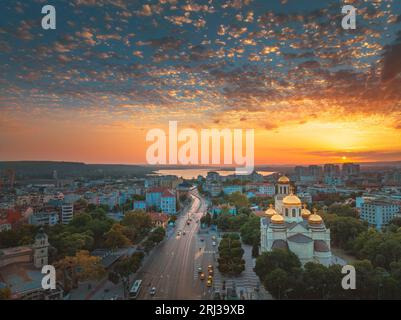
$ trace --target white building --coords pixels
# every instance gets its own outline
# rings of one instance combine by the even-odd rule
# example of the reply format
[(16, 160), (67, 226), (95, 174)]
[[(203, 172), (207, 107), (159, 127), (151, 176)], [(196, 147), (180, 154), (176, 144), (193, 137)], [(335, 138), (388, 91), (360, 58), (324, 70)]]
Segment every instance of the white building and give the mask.
[(284, 176), (279, 178), (277, 186), (277, 192), (275, 196), (275, 209), (272, 205), (265, 213), (265, 217), (261, 217), (261, 252), (268, 252), (277, 248), (288, 249), (297, 255), (303, 265), (308, 262), (317, 262), (326, 265), (332, 264), (332, 257), (330, 243), (330, 231), (326, 228), (322, 219), (315, 211), (313, 214), (306, 208), (306, 204), (302, 209), (302, 204), (300, 199), (290, 191), (291, 188), (289, 179)]
[(38, 212), (30, 215), (28, 219), (29, 224), (42, 226), (47, 225), (52, 226), (56, 225), (59, 221), (59, 216), (57, 212)]
[(6, 220), (0, 220), (0, 232), (11, 230), (11, 224)]
[(74, 208), (73, 204), (63, 204), (61, 208), (61, 220), (62, 224), (67, 224), (72, 221), (74, 213)]
[(376, 200), (370, 201), (368, 200), (361, 205), (361, 209), (360, 218), (365, 221), (367, 221), (369, 225), (374, 226), (377, 230), (381, 230), (383, 226), (385, 226), (393, 219), (400, 214), (400, 204), (390, 201), (380, 200)]

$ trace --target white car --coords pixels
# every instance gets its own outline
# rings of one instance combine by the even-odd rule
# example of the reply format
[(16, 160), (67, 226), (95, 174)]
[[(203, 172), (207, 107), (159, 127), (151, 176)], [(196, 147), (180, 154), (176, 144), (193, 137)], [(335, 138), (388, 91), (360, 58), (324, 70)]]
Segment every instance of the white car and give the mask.
[(213, 246), (216, 246), (216, 242), (214, 240), (212, 243)]
[(156, 289), (157, 288), (153, 287), (149, 290), (151, 291), (149, 292), (151, 296), (154, 296), (156, 293)]

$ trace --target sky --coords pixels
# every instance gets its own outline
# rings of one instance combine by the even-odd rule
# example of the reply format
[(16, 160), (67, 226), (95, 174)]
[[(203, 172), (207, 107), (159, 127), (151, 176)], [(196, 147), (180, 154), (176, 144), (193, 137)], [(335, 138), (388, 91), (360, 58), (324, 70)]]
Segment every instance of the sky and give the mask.
[[(401, 160), (401, 1), (394, 0), (220, 0), (162, 0), (146, 1), (102, 0), (34, 1), (0, 0), (0, 160), (57, 160), (93, 163), (146, 163), (146, 133), (153, 128), (167, 128), (169, 121), (178, 121), (179, 129), (239, 128), (255, 130), (255, 164), (304, 164), (352, 161), (356, 162)], [(57, 13), (57, 30), (42, 30), (41, 25), (41, 7), (53, 3)], [(351, 3), (357, 10), (357, 29), (343, 31), (341, 7)]]

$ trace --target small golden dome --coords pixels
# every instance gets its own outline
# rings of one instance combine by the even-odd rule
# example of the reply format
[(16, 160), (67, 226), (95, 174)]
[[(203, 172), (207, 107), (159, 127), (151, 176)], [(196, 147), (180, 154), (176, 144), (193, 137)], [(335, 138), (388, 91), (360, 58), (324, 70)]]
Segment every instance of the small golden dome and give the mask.
[(286, 184), (290, 182), (289, 178), (285, 176), (281, 176), (278, 180), (278, 183)]
[(322, 222), (323, 221), (321, 216), (317, 214), (317, 210), (316, 207), (313, 211), (315, 212), (309, 216), (308, 221), (311, 224), (321, 224)]
[(273, 215), (277, 214), (276, 210), (274, 209), (272, 204), (270, 204), (268, 209), (265, 212), (265, 213), (268, 217), (272, 217)]
[(291, 193), (290, 195), (286, 196), (283, 200), (283, 204), (286, 205), (300, 205), (302, 204), (300, 199), (295, 195)]
[(271, 217), (271, 222), (274, 224), (284, 224), (284, 220), (283, 216), (279, 214), (276, 214)]
[(307, 208), (305, 203), (303, 206), (303, 210), (302, 208), (301, 213), (302, 217), (308, 219), (311, 214), (311, 213)]

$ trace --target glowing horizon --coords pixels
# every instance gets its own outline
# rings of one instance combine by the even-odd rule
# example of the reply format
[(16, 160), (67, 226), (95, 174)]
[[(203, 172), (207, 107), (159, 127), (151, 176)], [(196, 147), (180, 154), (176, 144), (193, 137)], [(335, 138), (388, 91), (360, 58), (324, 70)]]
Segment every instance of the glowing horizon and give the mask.
[(60, 13), (57, 30), (44, 32), (35, 22), (37, 6), (31, 3), (6, 3), (0, 15), (0, 142), (1, 161), (36, 160), (72, 161), (90, 163), (146, 164), (146, 132), (153, 128), (165, 128), (170, 120), (179, 121), (179, 128), (209, 129), (236, 128), (255, 130), (255, 165), (274, 164), (322, 164), (326, 163), (396, 161), (401, 159), (401, 64), (401, 1), (370, 3), (360, 0), (351, 1), (358, 10), (357, 29), (346, 32), (340, 28), (341, 12), (338, 2), (320, 1), (311, 5), (311, 1), (216, 1), (200, 0), (180, 3), (174, 0), (153, 0), (145, 4), (121, 0), (74, 0), (57, 2), (56, 8)]

